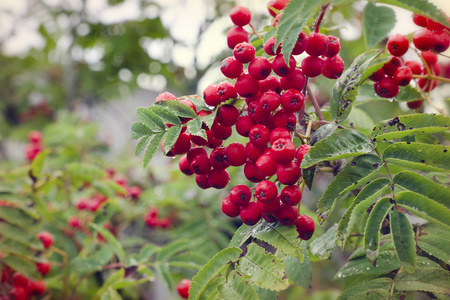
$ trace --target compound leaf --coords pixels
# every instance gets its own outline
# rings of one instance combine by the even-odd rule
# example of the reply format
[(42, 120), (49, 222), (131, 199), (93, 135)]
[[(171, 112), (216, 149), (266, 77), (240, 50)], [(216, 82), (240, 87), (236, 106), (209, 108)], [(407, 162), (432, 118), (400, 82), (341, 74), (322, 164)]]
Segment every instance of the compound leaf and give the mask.
[(233, 300), (237, 300), (242, 299), (242, 300), (253, 299), (258, 299), (258, 296), (254, 288), (239, 275), (233, 270), (228, 277), (228, 281), (222, 284), (217, 287), (218, 292), (223, 299)]
[(447, 264), (450, 264), (450, 249), (449, 245), (450, 241), (441, 237), (428, 234), (429, 235), (423, 235), (419, 238), (418, 243), (419, 247), (424, 251), (429, 254), (441, 260)]
[(143, 163), (143, 167), (144, 169), (155, 155), (161, 144), (166, 134), (166, 132), (163, 132), (153, 135), (151, 140), (144, 155)]
[(151, 136), (144, 136), (138, 143), (136, 146), (135, 152), (135, 156), (137, 156), (141, 154), (142, 152), (147, 146), (149, 142)]
[(180, 125), (181, 123), (179, 119), (176, 114), (175, 114), (169, 109), (165, 107), (161, 106), (154, 105), (147, 108), (156, 115), (160, 117), (164, 122), (174, 125)]
[(296, 258), (289, 256), (289, 255), (285, 258), (284, 263), (287, 277), (295, 284), (302, 287), (307, 288), (311, 288), (312, 278), (312, 270), (308, 255), (306, 248), (306, 242), (302, 242), (302, 246), (303, 252), (305, 258), (302, 262)]
[(165, 125), (161, 118), (156, 114), (152, 112), (149, 108), (145, 107), (141, 107), (137, 109), (137, 116), (140, 121), (146, 126), (155, 132), (160, 132), (165, 130)]
[(169, 109), (178, 116), (181, 117), (191, 118), (195, 118), (198, 116), (197, 115), (193, 109), (187, 105), (176, 100), (174, 100), (167, 99), (155, 103), (155, 105), (161, 105), (159, 106), (165, 107)]
[(132, 124), (131, 129), (131, 139), (134, 140), (135, 140), (147, 135), (151, 135), (154, 134), (152, 130), (142, 123), (140, 122), (136, 122)]
[(173, 126), (168, 129), (167, 134), (165, 138), (163, 149), (163, 155), (166, 155), (172, 148), (176, 142), (181, 132), (181, 129), (183, 129), (179, 126)]

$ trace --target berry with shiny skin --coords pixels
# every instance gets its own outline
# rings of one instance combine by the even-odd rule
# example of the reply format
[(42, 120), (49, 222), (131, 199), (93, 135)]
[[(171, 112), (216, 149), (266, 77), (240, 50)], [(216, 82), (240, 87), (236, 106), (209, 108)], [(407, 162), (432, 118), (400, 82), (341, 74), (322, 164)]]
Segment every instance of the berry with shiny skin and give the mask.
[(302, 90), (304, 87), (306, 83), (306, 79), (304, 73), (299, 69), (294, 69), (289, 75), (280, 78), (280, 82), (281, 86), (284, 90), (293, 89)]
[(180, 296), (185, 299), (188, 299), (189, 297), (189, 291), (191, 284), (191, 280), (186, 279), (182, 279), (177, 285), (177, 291)]
[(445, 26), (438, 22), (436, 22), (432, 20), (427, 18), (426, 21), (427, 25), (425, 26), (430, 30), (431, 30), (435, 32), (443, 31), (445, 28)]
[(433, 50), (439, 53), (446, 51), (449, 48), (450, 44), (450, 34), (445, 31), (440, 31), (442, 32), (438, 32), (434, 33), (435, 39), (435, 43), (433, 47)]
[(294, 184), (300, 179), (301, 173), (300, 164), (296, 161), (291, 161), (290, 163), (284, 164), (280, 164), (277, 166), (277, 170), (276, 174), (279, 181), (281, 183), (285, 185), (290, 185)]
[(255, 225), (260, 219), (261, 215), (260, 211), (256, 202), (249, 202), (248, 204), (243, 207), (241, 207), (240, 214), (241, 219), (244, 224), (251, 226)]
[(251, 14), (250, 10), (246, 7), (240, 5), (236, 5), (236, 6), (232, 8), (229, 14), (232, 21), (236, 26), (244, 26), (250, 23), (251, 18)]
[(23, 286), (23, 287), (27, 285), (29, 280), (29, 279), (22, 274), (18, 272), (15, 272), (11, 277), (11, 281), (14, 286)]
[(236, 130), (241, 136), (248, 137), (250, 131), (252, 127), (256, 125), (256, 123), (247, 115), (248, 116), (243, 116), (239, 117), (236, 123)]
[(281, 97), (281, 104), (285, 111), (289, 113), (294, 112), (298, 112), (304, 105), (304, 100), (305, 100), (304, 96), (299, 90), (295, 89), (289, 89), (284, 92)]
[(225, 104), (225, 105), (220, 106), (217, 112), (216, 119), (217, 117), (217, 122), (223, 126), (231, 126), (235, 125), (240, 114), (238, 109), (234, 106), (229, 104)]
[(255, 196), (258, 201), (263, 203), (267, 203), (273, 201), (276, 197), (278, 193), (276, 185), (273, 182), (266, 180), (259, 182), (255, 189)]
[(340, 77), (344, 70), (344, 63), (340, 56), (336, 54), (336, 56), (329, 58), (323, 59), (322, 75), (330, 79), (336, 79)]
[(265, 126), (261, 124), (257, 124), (250, 130), (249, 137), (250, 142), (254, 144), (255, 146), (260, 147), (265, 147), (269, 141), (270, 137), (270, 130)]
[(412, 79), (412, 73), (410, 68), (406, 67), (399, 67), (394, 74), (394, 78), (398, 85), (401, 86), (405, 86), (409, 85), (409, 84)]
[[(228, 139), (232, 134), (232, 127), (230, 126), (224, 126), (215, 121), (211, 127), (211, 131), (212, 133), (214, 138), (220, 141)], [(217, 146), (213, 147), (211, 148), (216, 148)]]
[(425, 51), (433, 49), (435, 42), (435, 38), (434, 34), (431, 30), (427, 29), (423, 29), (416, 31), (413, 35), (413, 42), (416, 48), (422, 51)]
[(327, 44), (326, 46), (326, 50), (324, 54), (324, 56), (328, 57), (330, 58), (335, 56), (339, 53), (341, 46), (338, 38), (334, 36), (327, 36), (326, 39)]
[(219, 98), (220, 102), (224, 102), (228, 100), (237, 98), (238, 95), (237, 94), (234, 84), (224, 81), (224, 82), (219, 83), (217, 89), (217, 93), (219, 94)]
[(400, 56), (404, 55), (407, 51), (409, 47), (409, 41), (406, 36), (398, 33), (390, 37), (387, 43), (387, 48), (390, 54), (394, 55), (395, 56)]
[(265, 43), (263, 47), (266, 54), (270, 55), (268, 56), (273, 56), (277, 55), (281, 53), (281, 44), (275, 51), (276, 38), (274, 37), (272, 37)]
[(238, 142), (236, 142), (229, 144), (225, 149), (225, 153), (228, 159), (228, 163), (232, 166), (241, 166), (245, 164), (247, 158), (244, 152), (245, 148), (244, 145)]
[(420, 63), (416, 61), (406, 61), (405, 64), (405, 66), (411, 69), (412, 74), (416, 75), (420, 75), (422, 71), (422, 69)]
[(378, 82), (385, 77), (385, 76), (384, 72), (382, 68), (379, 69), (370, 76), (369, 75), (369, 79), (375, 82)]
[(221, 102), (220, 96), (218, 91), (218, 87), (219, 88), (217, 84), (210, 84), (212, 85), (208, 85), (203, 92), (203, 97), (206, 104), (210, 106), (216, 106), (220, 104)]
[(27, 292), (31, 295), (35, 296), (39, 296), (45, 293), (46, 289), (46, 286), (44, 281), (43, 280), (33, 281), (29, 280), (27, 286)]
[(319, 57), (313, 56), (309, 56), (304, 59), (303, 59), (301, 64), (302, 70), (304, 74), (305, 75), (309, 77), (316, 77), (322, 73), (323, 64), (323, 60)]
[(252, 192), (248, 186), (244, 185), (237, 185), (231, 189), (229, 197), (230, 202), (237, 206), (243, 206), (247, 205), (250, 201), (252, 197)]
[(180, 171), (184, 174), (188, 176), (192, 175), (193, 173), (193, 171), (190, 164), (189, 163), (187, 159), (187, 155), (183, 155), (182, 158), (181, 156), (178, 163)]
[(271, 91), (275, 92), (278, 94), (280, 94), (282, 90), (281, 84), (277, 77), (272, 75), (270, 75), (264, 80), (260, 82), (260, 93), (263, 94), (266, 92)]
[(270, 8), (273, 8), (279, 11), (283, 10), (289, 1), (290, 0), (270, 0), (267, 5), (268, 10), (270, 14), (272, 17), (276, 17), (278, 15)]
[(289, 131), (294, 131), (296, 125), (297, 119), (295, 114), (287, 112), (283, 109), (281, 109), (275, 112), (273, 119), (273, 123), (275, 128), (284, 128), (288, 130)]
[(306, 145), (300, 145), (297, 150), (296, 154), (296, 158), (298, 163), (301, 164), (306, 154), (312, 146), (308, 145), (304, 144)]
[(306, 215), (300, 215), (294, 223), (295, 226), (300, 238), (304, 240), (309, 240), (312, 236), (313, 235), (315, 230), (315, 226), (314, 222), (312, 218)]
[(423, 103), (423, 100), (415, 100), (417, 101), (412, 101), (406, 102), (407, 107), (412, 110), (417, 109), (421, 107)]
[(261, 109), (267, 112), (271, 112), (276, 110), (279, 106), (281, 102), (281, 97), (275, 92), (271, 91), (267, 91), (261, 96), (260, 103)]
[(382, 68), (383, 72), (388, 76), (393, 76), (395, 72), (402, 64), (402, 62), (400, 58), (393, 56)]
[(257, 200), (257, 204), (261, 213), (272, 215), (280, 210), (281, 206), (281, 202), (278, 196), (273, 200), (273, 201), (265, 203), (258, 201)]
[(247, 31), (246, 31), (241, 27), (237, 26), (230, 29), (227, 34), (227, 44), (230, 49), (234, 49), (235, 46), (240, 43), (249, 41), (249, 35)]
[(435, 65), (438, 61), (438, 57), (437, 56), (434, 52), (430, 51), (423, 51), (421, 54), (422, 57), (425, 61), (429, 67), (431, 67)]
[(265, 178), (259, 170), (254, 162), (249, 160), (250, 161), (247, 161), (244, 167), (244, 174), (246, 178), (250, 181), (254, 183), (257, 183), (261, 181)]
[(235, 87), (238, 94), (243, 97), (249, 98), (253, 97), (257, 95), (259, 91), (260, 84), (258, 80), (253, 78), (252, 76), (247, 73), (244, 73), (238, 77), (235, 83)]
[(284, 56), (283, 54), (278, 54), (274, 59), (272, 63), (272, 69), (274, 73), (281, 77), (283, 77), (287, 76), (294, 70), (296, 66), (296, 62), (295, 58), (291, 55), (289, 59), (289, 66), (285, 63)]
[(286, 205), (288, 205), (292, 206), (296, 205), (301, 202), (302, 196), (301, 188), (296, 185), (288, 185), (281, 190), (280, 197), (281, 201)]
[(399, 86), (393, 77), (388, 77), (384, 78), (379, 82), (378, 87), (376, 91), (379, 96), (386, 98), (391, 98), (396, 96), (399, 92)]
[(159, 102), (163, 100), (178, 100), (176, 96), (171, 93), (166, 91), (167, 92), (160, 93), (156, 98), (154, 103)]
[(222, 205), (221, 208), (223, 213), (232, 218), (236, 217), (240, 215), (240, 207), (234, 204), (230, 201), (230, 196), (228, 196), (222, 201)]
[(28, 294), (24, 287), (16, 286), (10, 289), (8, 294), (9, 298), (7, 299), (16, 300), (27, 300), (28, 298)]
[(244, 150), (244, 152), (247, 157), (248, 158), (253, 161), (255, 161), (266, 151), (267, 147), (265, 146), (261, 147), (257, 146), (249, 141), (249, 142), (246, 143)]
[(272, 159), (270, 156), (270, 152), (266, 151), (270, 149), (267, 149), (264, 154), (261, 155), (256, 161), (256, 166), (262, 175), (265, 177), (269, 176), (270, 177), (276, 174), (277, 166), (277, 165)]
[(207, 189), (211, 187), (211, 186), (208, 179), (207, 175), (196, 175), (195, 180), (197, 185), (202, 189)]
[(292, 51), (292, 55), (297, 55), (301, 54), (306, 50), (307, 44), (307, 36), (305, 32), (303, 31), (301, 31), (296, 42)]
[(50, 271), (51, 267), (50, 263), (48, 262), (37, 262), (36, 265), (37, 271), (43, 275), (44, 276)]
[(316, 57), (323, 55), (326, 52), (327, 48), (327, 37), (323, 34), (319, 32), (311, 32), (307, 37), (307, 46), (305, 50), (305, 52), (311, 56)]
[(235, 59), (239, 62), (243, 64), (248, 63), (254, 59), (255, 57), (255, 47), (249, 43), (245, 42), (237, 44), (233, 50), (233, 55)]
[(275, 213), (274, 214), (275, 217), (280, 223), (281, 224), (285, 226), (289, 226), (293, 224), (296, 220), (298, 216), (298, 209), (294, 206), (286, 205), (282, 203), (280, 209), (280, 210)]
[(413, 13), (412, 18), (414, 23), (419, 26), (422, 27), (426, 27), (427, 25), (427, 18), (423, 16), (416, 13)]
[(263, 57), (255, 57), (250, 63), (248, 67), (248, 72), (254, 79), (259, 80), (263, 80), (267, 78), (270, 74), (272, 70), (272, 67), (270, 62), (267, 58)]
[(270, 151), (270, 155), (273, 161), (278, 164), (286, 164), (292, 161), (295, 156), (296, 152), (296, 150), (295, 146), (291, 140), (283, 138), (278, 138), (272, 145)]
[(206, 175), (211, 169), (211, 164), (209, 159), (207, 155), (205, 154), (201, 154), (192, 159), (190, 166), (192, 172), (198, 175)]
[(36, 130), (31, 130), (28, 135), (28, 139), (31, 143), (35, 144), (39, 144), (43, 141), (42, 140), (43, 137), (41, 132)]
[(281, 138), (288, 139), (290, 140), (291, 137), (289, 132), (287, 129), (283, 128), (276, 128), (271, 131), (271, 132), (269, 141), (272, 146), (277, 139)]
[[(223, 75), (229, 78), (234, 79), (232, 78), (237, 78), (242, 74), (243, 70), (243, 64), (238, 61), (233, 57), (227, 57), (221, 63), (221, 65), (220, 69)], [(206, 103), (206, 98), (205, 101)]]
[(208, 179), (208, 181), (210, 186), (216, 189), (221, 189), (225, 188), (228, 183), (229, 183), (230, 179), (229, 175), (227, 171), (223, 169), (213, 169), (206, 175)]
[(187, 161), (190, 165), (191, 164), (193, 159), (200, 155), (207, 155), (207, 154), (206, 150), (202, 147), (192, 147), (187, 153)]
[(270, 118), (271, 114), (270, 111), (264, 110), (263, 111), (263, 107), (260, 102), (260, 99), (252, 101), (247, 108), (248, 114), (252, 120), (256, 123), (263, 123)]
[(225, 169), (229, 167), (228, 158), (226, 154), (225, 149), (224, 147), (216, 147), (218, 148), (214, 148), (210, 154), (210, 160), (212, 168), (217, 169)]
[(48, 249), (53, 243), (53, 238), (52, 234), (47, 231), (44, 231), (37, 234), (37, 238), (40, 239), (45, 249)]

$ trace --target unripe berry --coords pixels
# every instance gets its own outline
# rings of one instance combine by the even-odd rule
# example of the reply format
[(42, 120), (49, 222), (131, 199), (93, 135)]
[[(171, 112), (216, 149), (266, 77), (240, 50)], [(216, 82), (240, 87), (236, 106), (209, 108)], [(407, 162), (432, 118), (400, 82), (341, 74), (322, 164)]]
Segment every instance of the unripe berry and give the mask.
[(390, 54), (394, 55), (395, 56), (400, 56), (404, 55), (407, 51), (409, 47), (409, 41), (406, 36), (398, 33), (390, 37), (387, 43), (387, 48)]
[(413, 42), (416, 48), (422, 51), (426, 51), (432, 49), (433, 49), (435, 42), (435, 38), (433, 32), (428, 29), (423, 29), (416, 31), (413, 35)]
[(247, 30), (246, 32), (242, 27), (233, 27), (228, 31), (227, 36), (227, 44), (230, 49), (234, 49), (235, 46), (240, 43), (249, 41), (248, 34)]
[(233, 50), (233, 55), (237, 61), (243, 64), (248, 63), (255, 57), (255, 47), (247, 42), (245, 42), (237, 44)]
[(307, 37), (307, 48), (306, 46), (305, 52), (311, 56), (317, 57), (322, 55), (326, 52), (327, 48), (327, 39), (325, 35), (319, 32), (311, 32)]
[(248, 71), (251, 77), (252, 76), (254, 79), (259, 80), (263, 80), (267, 78), (270, 74), (272, 69), (270, 61), (267, 58), (263, 57), (255, 57), (250, 63), (248, 67)]
[(242, 207), (240, 211), (240, 215), (241, 219), (244, 224), (252, 226), (254, 225), (260, 220), (261, 216), (258, 206), (256, 202), (251, 202), (246, 205), (246, 206)]
[(275, 73), (281, 77), (283, 77), (287, 76), (294, 70), (296, 65), (296, 61), (294, 57), (291, 55), (289, 59), (289, 67), (285, 62), (283, 54), (278, 54), (275, 58), (272, 63), (272, 69)]
[(230, 17), (233, 23), (237, 26), (244, 26), (250, 23), (251, 18), (251, 14), (250, 10), (246, 7), (239, 5), (235, 5), (230, 12)]
[(231, 189), (229, 197), (230, 202), (239, 207), (247, 205), (250, 201), (252, 197), (252, 192), (248, 186), (244, 185), (237, 185)]
[(177, 290), (180, 296), (185, 299), (188, 299), (189, 295), (189, 291), (191, 284), (191, 280), (185, 279), (184, 279), (180, 281), (177, 286)]
[(221, 63), (221, 71), (225, 77), (230, 78), (236, 78), (240, 76), (242, 74), (243, 70), (243, 64), (238, 61), (233, 57), (226, 57)]
[(307, 76), (310, 77), (315, 77), (321, 74), (322, 72), (323, 65), (323, 61), (320, 57), (310, 56), (309, 56), (304, 59), (303, 60), (301, 64), (303, 73)]
[(227, 196), (222, 202), (222, 212), (228, 216), (232, 218), (239, 216), (240, 212), (240, 207), (232, 203), (229, 196)]
[(312, 236), (314, 234), (315, 228), (315, 224), (312, 218), (306, 215), (299, 215), (297, 219), (294, 224), (298, 233), (300, 238), (304, 240), (309, 240)]

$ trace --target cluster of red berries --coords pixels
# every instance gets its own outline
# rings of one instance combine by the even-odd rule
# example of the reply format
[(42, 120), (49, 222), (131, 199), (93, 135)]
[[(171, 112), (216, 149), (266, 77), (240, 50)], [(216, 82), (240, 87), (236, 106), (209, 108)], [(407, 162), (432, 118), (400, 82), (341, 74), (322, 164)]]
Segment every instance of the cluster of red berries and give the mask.
[(171, 218), (167, 217), (161, 218), (159, 216), (159, 209), (156, 207), (152, 207), (152, 209), (151, 207), (146, 215), (145, 214), (144, 220), (147, 226), (154, 228), (155, 227), (159, 227), (164, 229), (170, 227), (172, 224)]
[[(7, 266), (2, 266), (2, 269), (0, 282), (4, 289), (0, 289), (0, 300), (5, 299), (26, 300), (30, 299), (30, 296), (40, 296), (44, 294), (46, 290), (46, 286), (43, 280), (32, 281), (19, 272), (15, 272)], [(53, 237), (48, 231), (42, 231), (35, 236), (42, 242), (44, 249), (47, 249), (51, 247), (53, 243)], [(48, 261), (36, 262), (36, 270), (44, 277), (50, 270), (51, 266)], [(2, 291), (8, 294), (6, 295), (1, 295)]]
[(29, 133), (28, 138), (28, 139), (30, 143), (26, 144), (25, 152), (27, 160), (29, 161), (33, 161), (36, 156), (43, 150), (42, 139), (43, 137), (41, 132), (36, 130), (34, 130)]
[[(400, 87), (409, 85), (414, 75), (425, 75), (429, 74), (439, 76), (441, 71), (441, 66), (438, 62), (438, 57), (436, 53), (440, 53), (446, 51), (450, 45), (450, 35), (443, 25), (419, 15), (413, 13), (413, 20), (415, 24), (425, 28), (417, 31), (413, 34), (412, 41), (416, 49), (420, 51), (421, 60), (424, 64), (411, 60), (403, 63), (401, 57), (409, 50), (410, 43), (407, 37), (401, 34), (395, 34), (388, 39), (387, 48), (389, 52), (393, 57), (381, 68), (371, 76), (369, 78), (374, 82), (374, 90), (380, 96), (386, 98), (392, 98), (398, 95)], [(425, 78), (419, 78), (416, 83), (420, 89), (425, 92), (429, 92), (437, 86), (438, 81)], [(408, 107), (411, 109), (419, 108), (422, 104), (423, 100), (407, 102)]]
[(186, 279), (182, 279), (177, 285), (177, 290), (181, 298), (188, 299), (189, 297), (189, 291), (191, 284), (191, 280)]
[[(309, 239), (314, 231), (314, 221), (306, 215), (300, 215), (296, 206), (300, 203), (302, 192), (298, 185), (301, 175), (301, 161), (311, 146), (303, 144), (297, 148), (292, 141), (292, 133), (295, 129), (297, 121), (296, 113), (303, 109), (305, 100), (304, 89), (307, 77), (315, 77), (321, 73), (330, 78), (338, 78), (345, 67), (338, 54), (341, 47), (337, 38), (324, 35), (317, 31), (308, 35), (301, 33), (294, 49), (293, 56), (305, 52), (310, 55), (303, 60), (301, 69), (296, 67), (297, 62), (294, 56), (290, 57), (289, 67), (285, 62), (280, 48), (274, 51), (275, 40), (271, 39), (264, 46), (265, 53), (271, 58), (255, 56), (256, 48), (247, 42), (249, 35), (242, 27), (250, 23), (251, 14), (247, 7), (237, 6), (230, 11), (230, 16), (235, 25), (227, 34), (228, 45), (233, 51), (233, 56), (224, 59), (221, 64), (222, 74), (234, 82), (227, 81), (207, 86), (203, 94), (204, 101), (208, 106), (216, 108), (216, 115), (212, 127), (202, 124), (208, 138), (192, 135), (183, 127), (182, 132), (167, 156), (182, 155), (179, 161), (179, 169), (187, 176), (195, 174), (196, 184), (203, 189), (211, 188), (221, 189), (226, 187), (230, 180), (227, 168), (244, 166), (244, 175), (250, 182), (257, 183), (254, 195), (250, 188), (244, 185), (238, 185), (231, 190), (230, 196), (224, 199), (222, 205), (223, 212), (231, 217), (240, 216), (244, 224), (255, 225), (262, 217), (269, 222), (278, 222), (286, 226), (295, 224), (302, 239)], [(212, 112), (203, 110), (197, 112), (195, 105), (190, 100), (184, 99), (180, 100), (170, 93), (166, 92), (157, 97), (156, 102), (166, 99), (178, 100), (189, 106), (200, 116), (204, 116)], [(225, 147), (222, 143), (232, 135), (233, 126), (239, 135), (250, 138), (247, 143), (234, 142)], [(238, 99), (244, 99), (246, 106), (240, 109), (236, 105)], [(275, 175), (278, 186), (285, 185), (279, 194), (277, 185), (269, 179)], [(190, 119), (183, 118), (181, 122), (186, 122)], [(204, 146), (213, 150), (207, 152)]]

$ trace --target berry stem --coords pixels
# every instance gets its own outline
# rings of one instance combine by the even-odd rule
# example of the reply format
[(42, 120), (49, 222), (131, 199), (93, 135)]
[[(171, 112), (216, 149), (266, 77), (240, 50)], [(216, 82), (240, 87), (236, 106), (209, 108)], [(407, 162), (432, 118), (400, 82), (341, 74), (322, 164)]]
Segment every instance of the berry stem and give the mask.
[(253, 34), (254, 34), (260, 39), (263, 44), (264, 44), (264, 39), (257, 33), (255, 29), (251, 23), (247, 24), (251, 27)]
[(429, 79), (442, 81), (446, 82), (450, 82), (450, 78), (447, 78), (439, 76), (431, 75), (432, 74), (428, 75), (413, 75), (412, 78), (425, 78)]
[(315, 29), (314, 31), (317, 32), (319, 32), (320, 26), (325, 14), (326, 10), (330, 4), (330, 2), (324, 3), (321, 7), (320, 13), (314, 25)]
[(312, 103), (319, 118), (319, 120), (323, 121), (325, 120), (323, 115), (320, 109), (320, 107), (309, 85), (308, 84), (307, 91), (308, 95)]

